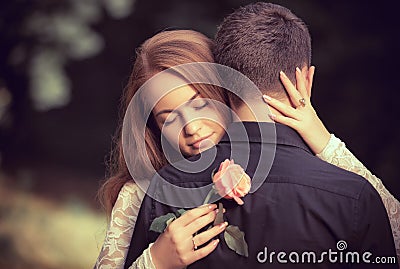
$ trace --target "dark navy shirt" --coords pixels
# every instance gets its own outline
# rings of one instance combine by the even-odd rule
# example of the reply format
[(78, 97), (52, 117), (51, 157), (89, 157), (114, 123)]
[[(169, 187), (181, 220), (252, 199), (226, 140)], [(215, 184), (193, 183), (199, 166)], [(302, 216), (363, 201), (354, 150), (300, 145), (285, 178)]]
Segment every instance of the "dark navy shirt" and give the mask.
[[(231, 158), (235, 149), (249, 155), (248, 163), (243, 163), (246, 158), (238, 161), (254, 181), (258, 189), (243, 198), (244, 205), (239, 206), (233, 200), (221, 199), (226, 211), (224, 218), (230, 224), (238, 226), (245, 234), (250, 256), (244, 258), (228, 248), (224, 240), (223, 234), (219, 234), (220, 242), (215, 250), (208, 256), (192, 264), (188, 268), (373, 268), (398, 268), (392, 234), (388, 218), (384, 206), (378, 193), (364, 178), (318, 159), (294, 130), (281, 124), (248, 122), (230, 124), (227, 133), (215, 148), (216, 156), (208, 168), (196, 174), (184, 172), (185, 162), (177, 166), (168, 165), (159, 171), (159, 176), (154, 177), (148, 190), (153, 198), (146, 194), (140, 210), (124, 268), (128, 268), (150, 243), (155, 241), (159, 234), (149, 231), (150, 224), (157, 216), (176, 211), (179, 207), (169, 206), (158, 201), (185, 201), (189, 207), (200, 205), (209, 189), (179, 198), (177, 194), (167, 190), (165, 182), (159, 181), (160, 177), (173, 184), (185, 188), (209, 186), (212, 172), (223, 160)], [(387, 257), (393, 257), (395, 264), (383, 264), (377, 262), (391, 259)], [(194, 156), (187, 160), (197, 160), (200, 156)], [(265, 174), (261, 177), (259, 172), (255, 175), (257, 169)], [(243, 125), (247, 135), (243, 136)], [(262, 134), (270, 134), (266, 139)], [(365, 263), (362, 257), (371, 264)], [(274, 138), (276, 129), (276, 142)]]

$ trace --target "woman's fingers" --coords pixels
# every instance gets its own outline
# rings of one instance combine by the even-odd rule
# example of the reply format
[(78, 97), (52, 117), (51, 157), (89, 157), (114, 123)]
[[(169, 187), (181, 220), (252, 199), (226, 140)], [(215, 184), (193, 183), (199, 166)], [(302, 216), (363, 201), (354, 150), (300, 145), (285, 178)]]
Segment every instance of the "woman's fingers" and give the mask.
[(191, 235), (195, 233), (210, 223), (213, 222), (216, 216), (216, 211), (214, 210), (207, 214), (199, 217), (195, 219), (185, 227), (185, 229), (187, 232), (187, 233)]
[(171, 223), (171, 225), (178, 226), (186, 226), (193, 222), (195, 220), (205, 215), (210, 214), (208, 213), (214, 214), (214, 219), (215, 217), (215, 211), (213, 211), (217, 208), (217, 204), (210, 204), (208, 205), (203, 205), (188, 211), (177, 219)]
[[(299, 100), (303, 98), (303, 97), (290, 80), (282, 70), (280, 73), (280, 78), (290, 98), (290, 99), (296, 108), (297, 107), (301, 105), (301, 104)], [(296, 80), (297, 78), (297, 70), (296, 72)]]
[(307, 95), (310, 99), (311, 95), (311, 91), (313, 83), (313, 80), (315, 72), (315, 66), (311, 66), (309, 69), (308, 76), (308, 80), (309, 84), (308, 82), (307, 93)]
[(211, 240), (211, 239), (219, 234), (224, 231), (228, 224), (229, 223), (225, 222), (215, 226), (208, 230), (194, 236), (193, 240), (195, 241), (196, 245), (196, 246), (200, 246)]
[(307, 101), (309, 101), (309, 95), (307, 91), (305, 80), (305, 78), (302, 73), (299, 67), (296, 67), (296, 88), (299, 93), (300, 93), (299, 97), (300, 99), (303, 98)]
[(280, 115), (269, 114), (270, 118), (274, 121), (288, 126), (298, 131), (298, 121), (291, 118)]
[(297, 120), (299, 119), (298, 111), (292, 107), (286, 104), (285, 104), (278, 100), (267, 95), (263, 95), (263, 98), (266, 103), (274, 108), (280, 112), (280, 113)]
[(203, 247), (194, 251), (191, 258), (190, 259), (190, 263), (187, 264), (190, 264), (205, 257), (211, 253), (213, 251), (214, 251), (219, 242), (219, 239), (214, 239), (216, 240), (212, 240), (210, 243)]

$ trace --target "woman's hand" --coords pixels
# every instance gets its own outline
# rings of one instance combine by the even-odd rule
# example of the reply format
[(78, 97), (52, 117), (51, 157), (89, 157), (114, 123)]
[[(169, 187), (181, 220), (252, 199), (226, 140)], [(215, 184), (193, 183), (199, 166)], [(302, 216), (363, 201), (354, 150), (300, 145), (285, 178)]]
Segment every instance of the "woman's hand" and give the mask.
[(227, 226), (226, 222), (215, 226), (201, 233), (194, 235), (197, 232), (202, 228), (213, 222), (216, 216), (217, 208), (215, 204), (201, 206), (188, 211), (171, 223), (157, 239), (151, 248), (151, 253), (154, 265), (158, 269), (168, 269), (183, 268), (204, 257), (211, 253), (216, 247), (219, 241), (218, 239), (213, 240), (203, 247), (200, 247), (222, 232)]
[(266, 103), (279, 111), (283, 115), (276, 115), (270, 114), (271, 119), (276, 122), (284, 124), (296, 130), (301, 136), (315, 154), (320, 153), (325, 147), (329, 141), (330, 137), (330, 134), (318, 116), (311, 104), (310, 100), (312, 83), (315, 69), (315, 67), (311, 66), (308, 72), (308, 81), (309, 79), (308, 87), (306, 87), (305, 79), (299, 68), (296, 68), (296, 81), (297, 89), (286, 75), (281, 70), (280, 78), (289, 96), (291, 101), (295, 108), (268, 96), (264, 95), (263, 98)]

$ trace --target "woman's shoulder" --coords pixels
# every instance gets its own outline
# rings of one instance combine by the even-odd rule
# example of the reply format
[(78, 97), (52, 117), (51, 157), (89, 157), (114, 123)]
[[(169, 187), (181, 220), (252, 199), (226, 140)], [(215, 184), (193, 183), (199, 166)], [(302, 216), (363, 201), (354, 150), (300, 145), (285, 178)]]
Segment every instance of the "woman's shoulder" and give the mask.
[(129, 193), (136, 192), (141, 189), (139, 187), (133, 180), (130, 180), (126, 182), (122, 187), (120, 191), (121, 194), (121, 192), (124, 193)]
[(144, 193), (142, 189), (132, 180), (127, 182), (126, 182), (121, 189), (118, 196), (117, 200), (124, 201), (131, 203), (134, 205), (136, 205), (140, 206), (144, 196)]

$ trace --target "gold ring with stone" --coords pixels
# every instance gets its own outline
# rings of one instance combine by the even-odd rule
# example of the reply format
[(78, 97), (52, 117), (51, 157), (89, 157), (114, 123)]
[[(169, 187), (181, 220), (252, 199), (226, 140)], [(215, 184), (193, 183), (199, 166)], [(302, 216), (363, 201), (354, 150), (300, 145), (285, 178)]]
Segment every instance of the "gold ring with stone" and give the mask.
[(299, 102), (302, 107), (305, 107), (306, 103), (306, 100), (304, 98), (301, 98), (300, 100), (299, 98)]

